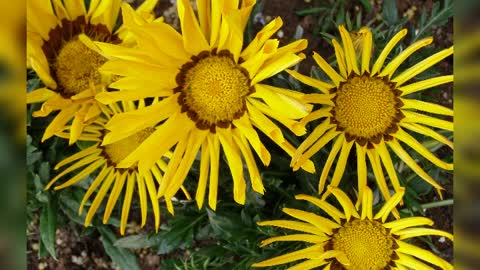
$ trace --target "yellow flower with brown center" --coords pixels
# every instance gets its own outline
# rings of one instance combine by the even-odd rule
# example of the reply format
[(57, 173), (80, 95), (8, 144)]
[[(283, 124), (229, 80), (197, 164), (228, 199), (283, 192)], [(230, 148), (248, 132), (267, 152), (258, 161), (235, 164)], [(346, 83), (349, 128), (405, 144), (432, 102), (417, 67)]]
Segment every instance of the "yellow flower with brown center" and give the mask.
[[(59, 180), (70, 173), (75, 172), (72, 177), (63, 183), (54, 187), (55, 190), (66, 188), (84, 179), (89, 175), (94, 175), (94, 179), (85, 194), (80, 205), (79, 212), (81, 216), (85, 204), (96, 190), (97, 194), (91, 203), (85, 218), (85, 226), (88, 226), (105, 197), (108, 197), (103, 217), (104, 224), (108, 221), (120, 195), (124, 193), (120, 224), (120, 233), (124, 235), (134, 192), (138, 194), (140, 203), (141, 215), (141, 226), (145, 225), (147, 216), (148, 198), (150, 198), (155, 220), (155, 227), (157, 231), (160, 224), (160, 214), (159, 201), (157, 197), (157, 190), (162, 180), (162, 173), (167, 169), (167, 164), (164, 159), (159, 159), (147, 172), (140, 172), (137, 166), (133, 165), (128, 168), (118, 168), (118, 163), (131, 153), (135, 149), (149, 136), (155, 131), (154, 127), (147, 127), (119, 141), (106, 146), (101, 146), (101, 142), (108, 132), (105, 128), (105, 123), (116, 113), (133, 110), (137, 108), (133, 101), (122, 102), (121, 106), (115, 103), (107, 106), (103, 115), (87, 126), (79, 137), (79, 140), (95, 142), (93, 145), (64, 159), (55, 166), (56, 170), (69, 165), (50, 181), (46, 187), (48, 189)], [(182, 187), (187, 199), (191, 199), (189, 193)], [(141, 101), (137, 107), (142, 108), (146, 105)], [(166, 204), (171, 206), (172, 202), (166, 200)], [(60, 133), (59, 136), (68, 136), (68, 134)], [(166, 155), (171, 157), (171, 152)], [(106, 195), (110, 189), (110, 195)]]
[(278, 220), (257, 222), (261, 226), (273, 226), (301, 232), (300, 234), (291, 234), (272, 237), (262, 241), (261, 246), (263, 247), (272, 243), (282, 241), (299, 241), (313, 244), (306, 248), (269, 259), (252, 265), (252, 267), (261, 267), (272, 266), (304, 260), (287, 269), (292, 270), (304, 270), (313, 269), (322, 266), (327, 269), (366, 270), (399, 269), (433, 269), (424, 262), (435, 265), (443, 269), (453, 269), (452, 265), (431, 252), (407, 242), (411, 238), (428, 235), (445, 237), (453, 241), (453, 235), (443, 231), (422, 226), (433, 226), (433, 221), (424, 217), (409, 217), (388, 221), (389, 216), (402, 199), (405, 192), (404, 188), (392, 196), (374, 216), (372, 209), (373, 196), (372, 191), (366, 186), (361, 204), (361, 213), (358, 213), (353, 203), (344, 192), (335, 187), (328, 187), (329, 191), (334, 195), (342, 207), (342, 211), (326, 201), (307, 195), (297, 195), (295, 199), (307, 201), (315, 205), (332, 218), (327, 218), (311, 212), (284, 207), (283, 212), (299, 220)]
[[(94, 98), (95, 94), (104, 90), (111, 80), (110, 76), (103, 75), (97, 69), (106, 62), (106, 58), (86, 44), (82, 35), (94, 40), (127, 46), (132, 46), (131, 36), (123, 25), (114, 32), (114, 28), (120, 10), (121, 0), (92, 0), (87, 11), (84, 0), (70, 0), (62, 2), (61, 0), (33, 0), (27, 2), (27, 65), (35, 71), (45, 86), (27, 94), (27, 103), (43, 103), (41, 109), (32, 115), (36, 117), (44, 117), (55, 111), (60, 111), (46, 129), (42, 141), (64, 130), (67, 124), (71, 123), (69, 141), (70, 145), (77, 140), (85, 126), (94, 121), (99, 115), (101, 110)], [(146, 0), (137, 10), (137, 17), (151, 22), (154, 18), (151, 13), (158, 0)]]
[[(255, 1), (251, 0), (237, 1), (219, 1), (197, 0), (198, 18), (188, 0), (178, 0), (177, 4), (182, 33), (180, 34), (167, 24), (153, 24), (139, 25), (130, 18), (133, 11), (127, 4), (123, 6), (124, 21), (133, 35), (137, 37), (138, 48), (127, 49), (117, 46), (100, 42), (95, 43), (110, 60), (103, 65), (100, 70), (121, 77), (109, 86), (120, 90), (115, 92), (104, 92), (97, 95), (96, 99), (104, 103), (150, 97), (163, 97), (159, 103), (142, 109), (113, 116), (106, 127), (111, 131), (103, 140), (104, 145), (114, 143), (150, 125), (156, 125), (156, 131), (118, 165), (122, 167), (128, 167), (137, 162), (140, 169), (148, 170), (154, 162), (170, 149), (174, 151), (158, 193), (168, 201), (182, 184), (199, 152), (201, 161), (196, 199), (199, 207), (203, 206), (207, 185), (209, 207), (216, 208), (220, 151), (222, 147), (234, 181), (234, 200), (242, 205), (245, 201), (246, 181), (244, 177), (244, 161), (254, 191), (263, 194), (264, 188), (254, 157), (253, 151), (266, 166), (270, 163), (270, 154), (260, 139), (258, 129), (290, 155), (296, 150), (283, 135), (281, 130), (272, 119), (285, 126), (298, 136), (306, 133), (305, 128), (296, 120), (306, 116), (312, 107), (301, 102), (302, 93), (262, 84), (262, 81), (300, 62), (305, 56), (297, 52), (306, 48), (308, 42), (302, 39), (280, 48), (278, 40), (269, 38), (282, 26), (282, 20), (278, 17), (264, 27), (249, 44), (244, 47), (243, 32)], [(308, 171), (314, 172), (313, 162), (308, 161), (301, 166)]]
[[(317, 89), (321, 92), (305, 96), (304, 101), (324, 105), (318, 110), (313, 112), (302, 120), (302, 125), (321, 118), (321, 122), (303, 142), (292, 157), (291, 165), (296, 171), (308, 159), (331, 141), (332, 147), (322, 171), (319, 182), (319, 194), (323, 192), (333, 163), (337, 159), (336, 167), (330, 181), (330, 186), (338, 186), (344, 172), (351, 149), (355, 144), (358, 173), (358, 186), (359, 196), (357, 204), (361, 201), (363, 192), (367, 184), (367, 156), (371, 164), (377, 182), (384, 197), (388, 199), (390, 195), (383, 172), (382, 165), (386, 170), (395, 191), (399, 191), (401, 187), (390, 154), (390, 149), (418, 175), (440, 192), (443, 188), (421, 168), (401, 144), (405, 144), (437, 166), (446, 170), (453, 170), (453, 165), (438, 158), (409, 133), (414, 132), (431, 138), (453, 149), (453, 143), (435, 129), (453, 131), (453, 122), (446, 117), (453, 117), (453, 110), (439, 105), (414, 99), (410, 94), (453, 81), (453, 75), (440, 76), (419, 81), (414, 81), (415, 76), (452, 54), (453, 47), (441, 51), (425, 59), (402, 72), (396, 72), (399, 66), (414, 52), (432, 43), (431, 37), (417, 41), (405, 49), (384, 66), (385, 61), (393, 48), (407, 33), (406, 29), (400, 31), (389, 41), (373, 65), (370, 67), (372, 48), (372, 32), (365, 27), (355, 35), (357, 45), (353, 43), (350, 35), (344, 27), (339, 26), (343, 46), (332, 39), (339, 71), (335, 71), (322, 57), (315, 53), (313, 57), (322, 70), (329, 76), (332, 82), (326, 82), (311, 78), (294, 71), (287, 71), (294, 77), (300, 81)], [(330, 195), (327, 190), (323, 197)]]

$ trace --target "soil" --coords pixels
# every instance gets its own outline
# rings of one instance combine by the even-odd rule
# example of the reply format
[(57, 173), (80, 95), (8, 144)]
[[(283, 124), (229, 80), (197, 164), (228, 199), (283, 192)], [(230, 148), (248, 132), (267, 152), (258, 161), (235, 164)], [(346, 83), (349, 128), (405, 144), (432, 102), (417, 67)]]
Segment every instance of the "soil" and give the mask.
[[(95, 233), (85, 236), (80, 236), (79, 232), (83, 231), (83, 226), (71, 225), (57, 230), (56, 243), (58, 262), (49, 257), (39, 259), (37, 255), (39, 239), (38, 218), (28, 225), (27, 234), (28, 239), (27, 248), (27, 258), (28, 270), (46, 269), (59, 270), (93, 269), (98, 270), (118, 269), (111, 261), (105, 252), (99, 235)], [(333, 51), (330, 45), (318, 36), (312, 34), (316, 21), (313, 16), (299, 16), (294, 12), (306, 8), (318, 6), (327, 1), (303, 0), (288, 1), (282, 0), (256, 0), (264, 5), (260, 21), (267, 22), (278, 16), (282, 18), (284, 23), (281, 31), (277, 32), (277, 37), (283, 46), (292, 40), (298, 24), (304, 28), (303, 38), (309, 39), (308, 47), (304, 52), (308, 58), (300, 64), (300, 72), (308, 74), (314, 63), (311, 57), (313, 50), (323, 55), (330, 55)], [(453, 233), (453, 206), (428, 209), (425, 215), (435, 221), (435, 228)], [(431, 9), (433, 1), (410, 0), (402, 1), (396, 0), (400, 16), (413, 12), (414, 15), (409, 23), (414, 24), (418, 23), (416, 18), (423, 7)], [(135, 250), (143, 270), (151, 270), (158, 269), (162, 259), (170, 255), (160, 256), (149, 250)], [(179, 22), (176, 16), (176, 9), (171, 0), (161, 0), (154, 12), (163, 16), (166, 22), (172, 24), (175, 28), (179, 29)], [(434, 37), (437, 45), (442, 48), (450, 47), (453, 43), (453, 19), (446, 26), (436, 29)], [(449, 240), (432, 238), (435, 245), (447, 261), (453, 262), (453, 245)], [(441, 104), (448, 107), (453, 107), (453, 86), (451, 85), (434, 97)], [(370, 0), (373, 5), (373, 11), (366, 15), (362, 21), (366, 22), (376, 17), (381, 9), (383, 0)], [(451, 74), (453, 69), (453, 58), (449, 58), (439, 64), (443, 72)], [(446, 191), (444, 195), (445, 199), (453, 197), (453, 180), (451, 176), (449, 182), (444, 184)], [(424, 200), (429, 201), (439, 200), (437, 194), (433, 194)], [(363, 8), (359, 5), (349, 5), (351, 12)], [(254, 26), (255, 31), (260, 30), (264, 24), (257, 22)], [(143, 0), (131, 0), (130, 2), (135, 6)], [(151, 223), (143, 229), (146, 233), (149, 227), (154, 227)], [(130, 233), (138, 233), (139, 229), (134, 229)], [(180, 253), (173, 256), (181, 256)]]

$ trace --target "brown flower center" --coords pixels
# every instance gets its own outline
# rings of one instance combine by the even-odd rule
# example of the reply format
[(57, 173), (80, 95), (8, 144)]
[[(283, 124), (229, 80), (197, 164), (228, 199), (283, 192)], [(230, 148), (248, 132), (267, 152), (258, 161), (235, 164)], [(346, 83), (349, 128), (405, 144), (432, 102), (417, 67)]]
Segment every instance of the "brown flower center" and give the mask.
[(347, 266), (342, 265), (344, 269), (351, 270), (377, 270), (386, 269), (386, 266), (392, 262), (392, 259), (395, 255), (395, 241), (393, 237), (381, 223), (376, 221), (354, 219), (346, 223), (333, 234), (332, 238), (327, 246), (327, 249), (343, 251), (351, 264)]
[(382, 137), (386, 139), (391, 139), (389, 134), (394, 133), (397, 129), (397, 123), (403, 116), (399, 108), (403, 105), (399, 98), (399, 91), (394, 89), (394, 84), (389, 82), (385, 78), (375, 77), (371, 77), (367, 74), (362, 75), (351, 75), (346, 81), (341, 83), (340, 86), (333, 90), (336, 94), (333, 100), (335, 104), (331, 111), (332, 115), (331, 122), (337, 124), (337, 129), (345, 132), (348, 141), (350, 141), (354, 139), (362, 145), (368, 143), (379, 143)]
[(102, 77), (98, 69), (102, 65), (106, 62), (107, 59), (87, 47), (77, 38), (66, 43), (61, 49), (53, 66), (53, 71), (55, 72), (57, 79), (57, 83), (65, 96), (73, 96), (89, 88), (93, 88), (102, 82)]
[(112, 164), (112, 166), (115, 166), (128, 156), (131, 153), (152, 134), (156, 130), (153, 128), (147, 128), (117, 142), (107, 145), (103, 146), (104, 152), (103, 150), (103, 154)]
[(215, 50), (211, 52), (203, 52), (196, 56), (192, 57), (193, 60), (183, 65), (180, 72), (177, 76), (177, 81), (178, 87), (174, 90), (181, 92), (178, 101), (182, 107), (182, 111), (186, 112), (191, 119), (196, 122), (197, 127), (201, 129), (209, 129), (215, 133), (215, 127), (228, 128), (233, 120), (241, 117), (246, 109), (246, 97), (254, 91), (250, 84), (250, 79), (246, 70), (238, 65), (234, 60), (230, 52), (225, 50), (217, 53)]

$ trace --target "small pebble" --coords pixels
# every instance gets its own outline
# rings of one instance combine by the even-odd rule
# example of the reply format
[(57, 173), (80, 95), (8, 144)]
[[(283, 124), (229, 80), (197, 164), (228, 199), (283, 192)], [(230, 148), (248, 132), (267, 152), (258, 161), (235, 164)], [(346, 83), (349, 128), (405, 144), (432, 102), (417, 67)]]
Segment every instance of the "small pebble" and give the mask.
[(445, 237), (441, 236), (443, 237), (440, 237), (438, 241), (441, 243), (444, 243), (446, 241)]
[(32, 249), (32, 250), (37, 251), (39, 248), (39, 244), (38, 243), (34, 243), (31, 245)]
[(82, 258), (78, 256), (72, 255), (71, 260), (74, 264), (81, 265), (83, 264), (83, 260)]
[(280, 29), (277, 33), (277, 35), (279, 38), (283, 38), (284, 36), (284, 32), (281, 30)]
[(46, 269), (48, 265), (46, 264), (48, 263), (42, 262), (38, 264), (38, 269), (41, 270)]

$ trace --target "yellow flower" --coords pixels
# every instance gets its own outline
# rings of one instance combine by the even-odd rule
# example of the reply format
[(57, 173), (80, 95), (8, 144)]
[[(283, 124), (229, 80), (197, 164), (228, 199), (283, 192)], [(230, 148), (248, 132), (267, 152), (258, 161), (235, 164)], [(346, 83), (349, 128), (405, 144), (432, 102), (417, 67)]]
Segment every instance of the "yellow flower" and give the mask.
[[(68, 143), (73, 144), (80, 135), (84, 127), (96, 119), (100, 113), (101, 109), (93, 97), (97, 93), (104, 90), (105, 86), (110, 82), (111, 78), (100, 73), (97, 69), (107, 60), (87, 45), (80, 36), (84, 35), (94, 40), (125, 45), (131, 45), (131, 38), (123, 26), (114, 32), (114, 28), (120, 10), (121, 0), (91, 0), (88, 11), (83, 0), (49, 0), (32, 0), (27, 2), (27, 65), (33, 68), (45, 86), (27, 94), (27, 103), (43, 103), (41, 109), (32, 115), (36, 117), (46, 117), (53, 111), (60, 111), (46, 129), (42, 141), (64, 130), (66, 124), (73, 120)], [(150, 21), (154, 18), (151, 13), (158, 0), (147, 0), (136, 10), (139, 17)]]
[[(79, 136), (79, 140), (95, 142), (93, 145), (63, 160), (56, 165), (56, 170), (67, 165), (72, 164), (63, 170), (47, 184), (46, 190), (60, 179), (69, 173), (80, 170), (72, 177), (60, 185), (54, 187), (55, 190), (65, 188), (78, 182), (98, 170), (95, 179), (90, 185), (80, 204), (79, 213), (81, 215), (85, 204), (96, 189), (98, 191), (86, 215), (85, 226), (88, 226), (107, 193), (111, 189), (106, 206), (102, 222), (107, 222), (121, 193), (125, 192), (121, 215), (120, 232), (124, 234), (133, 195), (135, 189), (139, 196), (141, 211), (141, 226), (145, 226), (147, 213), (147, 192), (152, 205), (155, 221), (155, 227), (157, 231), (160, 223), (160, 216), (159, 201), (156, 195), (156, 191), (162, 180), (162, 171), (166, 170), (167, 164), (163, 159), (159, 159), (149, 171), (140, 172), (136, 165), (128, 168), (121, 168), (117, 167), (118, 162), (128, 155), (154, 131), (154, 127), (147, 127), (115, 143), (105, 146), (99, 145), (107, 132), (105, 124), (111, 116), (121, 112), (135, 110), (137, 107), (131, 100), (120, 105), (114, 103), (109, 105), (103, 110), (104, 114), (92, 123), (86, 126), (83, 133)], [(191, 199), (189, 193), (182, 187), (187, 199)], [(142, 108), (146, 105), (141, 100), (137, 108)], [(69, 136), (68, 132), (62, 132), (58, 136)], [(172, 204), (168, 200), (166, 204)], [(159, 101), (155, 99), (154, 104)]]
[(335, 187), (328, 187), (343, 208), (343, 212), (327, 202), (308, 195), (297, 195), (295, 199), (307, 201), (317, 206), (334, 220), (313, 213), (285, 207), (282, 211), (300, 221), (285, 220), (263, 221), (257, 224), (261, 226), (274, 226), (301, 232), (301, 234), (292, 234), (272, 237), (261, 242), (262, 247), (274, 242), (283, 241), (299, 241), (314, 244), (306, 248), (257, 263), (253, 264), (252, 267), (264, 267), (288, 263), (300, 260), (306, 260), (287, 269), (291, 270), (309, 270), (326, 264), (325, 269), (369, 270), (392, 269), (433, 269), (422, 261), (424, 261), (444, 269), (453, 269), (452, 265), (431, 252), (404, 241), (414, 237), (432, 235), (445, 237), (453, 241), (453, 235), (443, 231), (418, 226), (433, 226), (433, 221), (424, 217), (408, 217), (386, 222), (392, 211), (402, 199), (404, 192), (404, 188), (392, 196), (374, 216), (372, 212), (372, 191), (366, 186), (361, 205), (361, 214), (358, 213), (353, 203), (344, 192)]
[[(416, 42), (401, 52), (384, 67), (384, 62), (393, 48), (407, 33), (406, 29), (401, 30), (387, 44), (371, 68), (372, 34), (370, 30), (362, 27), (362, 55), (357, 55), (350, 35), (344, 27), (339, 26), (343, 47), (336, 40), (332, 40), (340, 72), (335, 71), (322, 57), (314, 53), (314, 59), (320, 67), (330, 78), (332, 82), (325, 82), (302, 75), (294, 71), (287, 71), (294, 77), (304, 83), (318, 89), (322, 93), (306, 96), (304, 100), (323, 105), (321, 109), (313, 112), (302, 120), (303, 125), (318, 118), (323, 120), (299, 147), (292, 158), (291, 165), (296, 170), (307, 160), (333, 139), (333, 145), (319, 179), (319, 194), (323, 192), (331, 166), (339, 153), (337, 164), (330, 182), (330, 186), (338, 186), (345, 169), (347, 160), (353, 145), (355, 145), (358, 171), (358, 184), (359, 196), (357, 204), (362, 200), (362, 195), (367, 183), (367, 173), (366, 156), (370, 160), (377, 183), (384, 197), (388, 200), (390, 196), (383, 172), (382, 163), (386, 170), (395, 191), (399, 191), (401, 187), (390, 154), (390, 149), (416, 173), (440, 192), (443, 188), (419, 166), (401, 144), (405, 144), (442, 169), (453, 170), (453, 165), (439, 159), (409, 133), (413, 132), (430, 137), (453, 149), (453, 143), (431, 127), (453, 132), (453, 121), (440, 119), (437, 115), (453, 116), (453, 110), (439, 105), (410, 98), (410, 94), (453, 81), (453, 75), (447, 75), (409, 83), (412, 78), (453, 53), (453, 47), (441, 51), (427, 58), (402, 72), (394, 73), (404, 60), (417, 50), (432, 43), (431, 37)], [(324, 197), (330, 194), (326, 191)]]
[[(109, 86), (120, 91), (99, 93), (96, 98), (103, 103), (150, 97), (164, 97), (160, 103), (142, 109), (114, 116), (106, 126), (111, 131), (102, 142), (106, 145), (116, 142), (150, 125), (156, 125), (156, 131), (118, 165), (126, 168), (137, 162), (140, 169), (147, 169), (170, 149), (175, 148), (158, 193), (168, 201), (182, 184), (199, 152), (201, 156), (200, 172), (196, 197), (198, 207), (202, 207), (208, 184), (208, 202), (212, 209), (216, 209), (220, 149), (223, 148), (234, 182), (234, 200), (242, 205), (245, 201), (246, 181), (244, 177), (244, 161), (254, 191), (263, 194), (264, 188), (251, 147), (265, 165), (270, 164), (270, 154), (260, 139), (257, 128), (290, 155), (296, 150), (284, 137), (280, 128), (270, 118), (274, 119), (297, 135), (306, 134), (306, 129), (295, 120), (307, 115), (312, 107), (298, 101), (304, 94), (293, 91), (267, 85), (260, 82), (303, 60), (305, 55), (296, 53), (306, 48), (307, 40), (300, 40), (279, 48), (279, 40), (269, 38), (282, 26), (282, 20), (277, 18), (263, 28), (244, 49), (243, 32), (255, 1), (219, 1), (197, 0), (198, 20), (188, 0), (178, 0), (177, 4), (182, 34), (177, 33), (171, 26), (163, 23), (138, 25), (131, 19), (133, 11), (128, 5), (122, 6), (124, 22), (128, 28), (137, 38), (138, 48), (127, 49), (117, 46), (99, 42), (95, 43), (110, 60), (100, 69), (121, 77)], [(313, 163), (307, 161), (302, 168), (314, 172)]]

